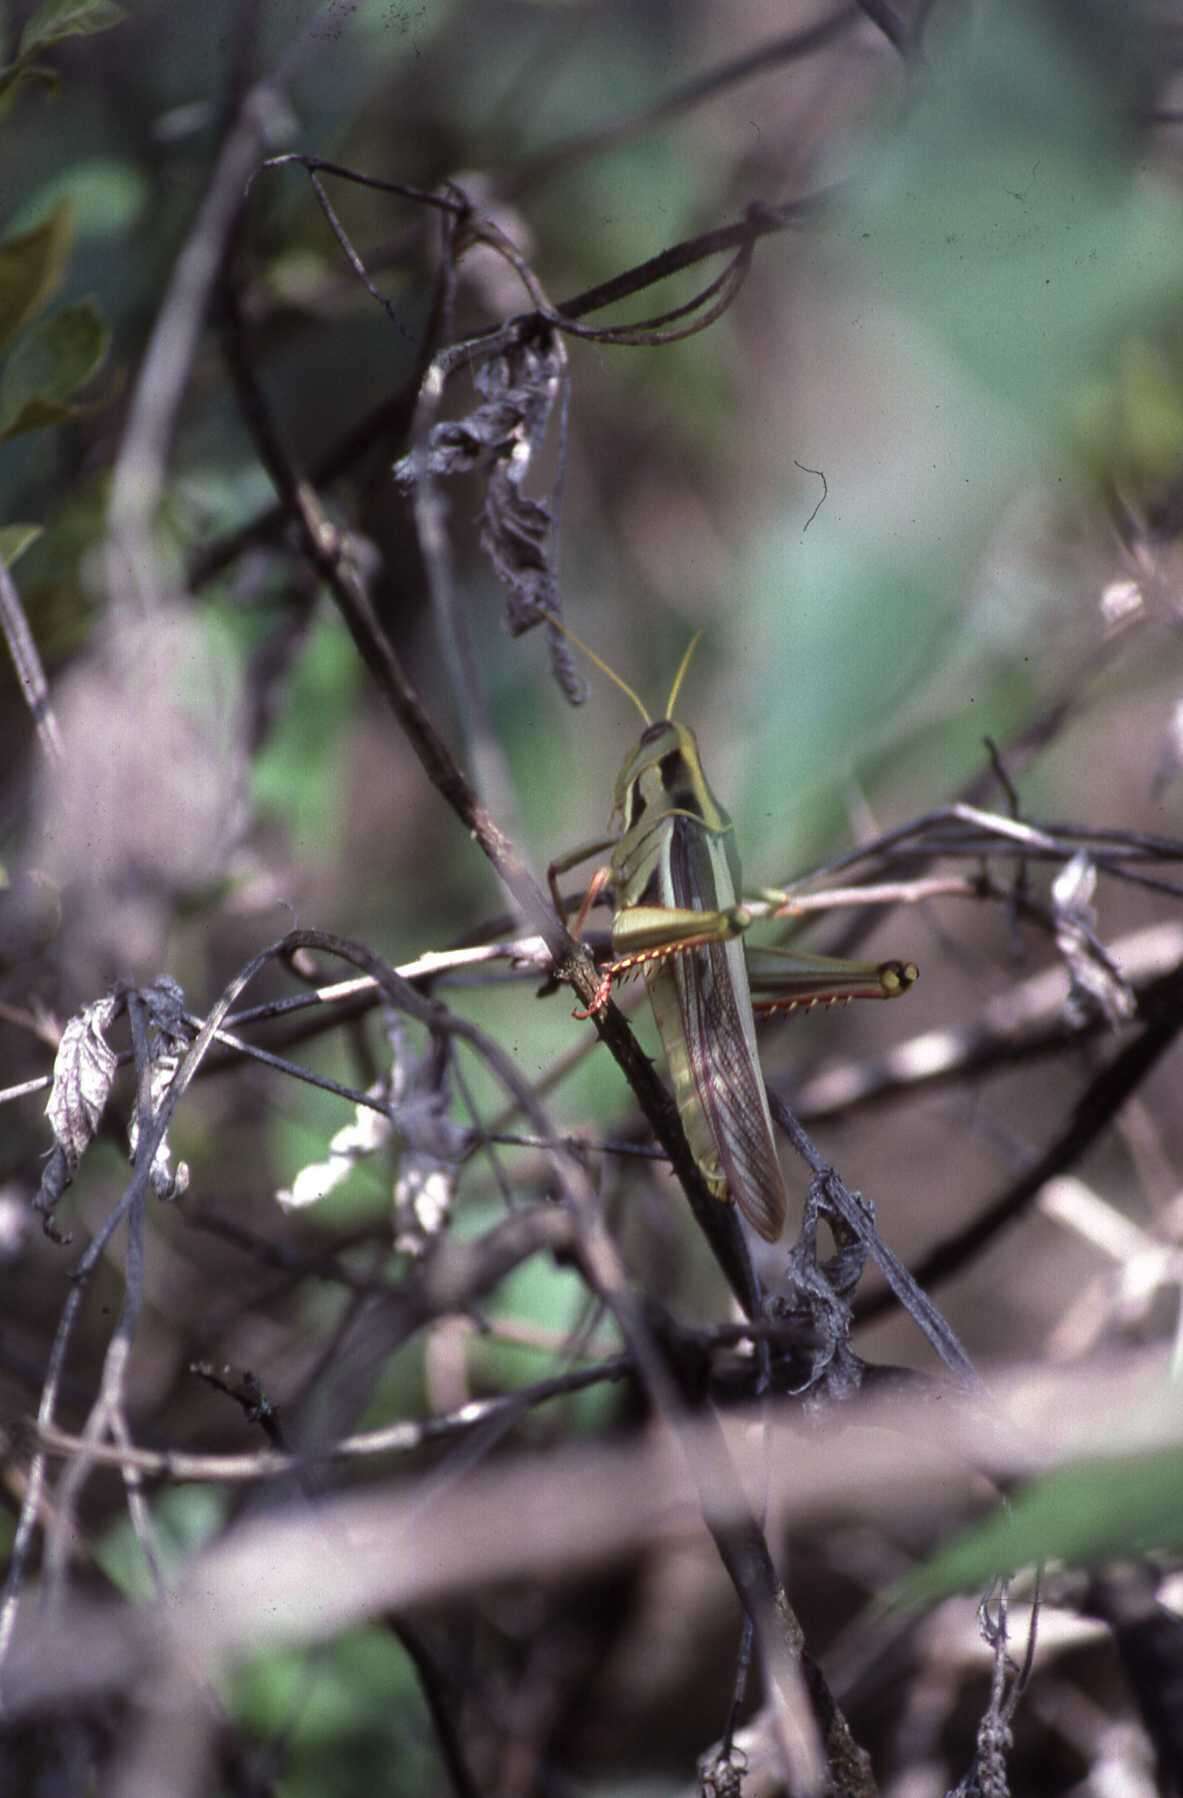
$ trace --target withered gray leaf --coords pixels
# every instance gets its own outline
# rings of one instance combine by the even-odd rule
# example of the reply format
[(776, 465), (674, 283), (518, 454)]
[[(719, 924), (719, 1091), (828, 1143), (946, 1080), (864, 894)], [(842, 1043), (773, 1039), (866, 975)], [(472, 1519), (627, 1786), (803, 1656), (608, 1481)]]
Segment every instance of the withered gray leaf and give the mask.
[(90, 1004), (66, 1024), (55, 1060), (53, 1086), (45, 1109), (56, 1139), (66, 1156), (72, 1177), (101, 1120), (117, 1068), (117, 1057), (104, 1038), (120, 1003), (111, 995)]
[(515, 435), (526, 414), (518, 396), (508, 396), (481, 407), (462, 420), (438, 423), (429, 434), (425, 451), (412, 451), (395, 463), (393, 472), (396, 483), (405, 491), (413, 487), (425, 467), (430, 474), (444, 477), (471, 472), (489, 455), (512, 447)]
[[(148, 1099), (153, 1115), (158, 1110), (171, 1084), (189, 1041), (189, 1034), (184, 1015), (184, 993), (179, 984), (169, 976), (161, 976), (139, 994), (147, 1012), (150, 1065)], [(158, 1198), (169, 1202), (180, 1198), (188, 1188), (190, 1177), (188, 1165), (182, 1161), (173, 1169), (167, 1131), (157, 1147), (150, 1171), (150, 1181)], [(134, 1161), (139, 1141), (139, 1118), (134, 1112), (129, 1127), (129, 1150)]]
[(472, 377), (483, 402), (463, 418), (434, 425), (425, 444), (414, 449), (394, 466), (395, 479), (405, 492), (426, 474), (443, 477), (487, 469), (479, 541), (506, 593), (506, 623), (515, 637), (547, 620), (552, 666), (561, 688), (571, 703), (582, 703), (588, 693), (568, 644), (553, 624), (560, 607), (557, 579), (558, 479), (546, 497), (527, 496), (522, 487), (543, 445), (563, 377), (562, 349), (554, 336), (517, 343), (477, 364)]
[(56, 1141), (46, 1165), (33, 1207), (43, 1214), (46, 1233), (64, 1242), (52, 1225), (52, 1213), (66, 1187), (70, 1184), (102, 1118), (117, 1068), (117, 1057), (104, 1038), (121, 1002), (110, 994), (84, 1008), (65, 1025), (55, 1060), (53, 1082), (45, 1111)]
[(507, 592), (506, 619), (511, 635), (521, 635), (557, 609), (557, 589), (550, 561), (551, 510), (548, 503), (523, 495), (516, 480), (513, 461), (501, 461), (490, 471), (482, 514), (481, 544)]
[(153, 1034), (152, 1050), (154, 1054), (171, 1053), (187, 1046), (190, 1032), (185, 1019), (185, 1002), (183, 989), (172, 976), (161, 975), (141, 992), (147, 1011), (150, 1027)]

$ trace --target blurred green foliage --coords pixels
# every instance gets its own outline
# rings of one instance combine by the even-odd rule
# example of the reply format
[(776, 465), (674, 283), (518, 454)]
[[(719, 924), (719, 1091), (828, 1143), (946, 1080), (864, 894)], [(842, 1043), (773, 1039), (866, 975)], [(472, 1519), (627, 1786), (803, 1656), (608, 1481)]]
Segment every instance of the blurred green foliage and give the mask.
[(40, 84), (56, 92), (59, 79), (55, 68), (37, 60), (47, 51), (73, 38), (93, 36), (121, 23), (127, 16), (126, 11), (112, 0), (41, 0), (23, 25), (15, 58), (0, 68), (0, 121), (9, 112), (20, 88), (27, 84)]
[(335, 865), (344, 846), (348, 817), (340, 803), (349, 781), (347, 726), (356, 712), (362, 680), (356, 652), (334, 616), (326, 612), (318, 616), (293, 668), (281, 717), (251, 767), (254, 796), (260, 817), (281, 819), (295, 851), (310, 864)]
[(256, 1660), (236, 1675), (231, 1702), (236, 1719), (265, 1742), (273, 1737), (285, 1768), (281, 1788), (284, 1798), (348, 1798), (361, 1790), (409, 1793), (430, 1789), (437, 1761), (413, 1666), (394, 1634), (375, 1628), (347, 1633), (330, 1644), (301, 1651), (273, 1652)]
[[(155, 1544), (161, 1559), (161, 1571), (167, 1581), (180, 1574), (195, 1552), (214, 1539), (227, 1518), (229, 1495), (225, 1489), (205, 1484), (172, 1487), (155, 1494), (150, 1505)], [(138, 1538), (128, 1518), (122, 1517), (96, 1545), (95, 1560), (106, 1577), (130, 1599), (146, 1603), (155, 1593), (154, 1580)]]
[(890, 1596), (893, 1602), (925, 1607), (954, 1592), (969, 1591), (1043, 1561), (1054, 1560), (1077, 1565), (1096, 1565), (1107, 1559), (1178, 1549), (1183, 1543), (1183, 1526), (1179, 1498), (1183, 1469), (1183, 1450), (1173, 1446), (1151, 1453), (1092, 1459), (1066, 1466), (1036, 1481), (985, 1523), (963, 1534), (901, 1582)]

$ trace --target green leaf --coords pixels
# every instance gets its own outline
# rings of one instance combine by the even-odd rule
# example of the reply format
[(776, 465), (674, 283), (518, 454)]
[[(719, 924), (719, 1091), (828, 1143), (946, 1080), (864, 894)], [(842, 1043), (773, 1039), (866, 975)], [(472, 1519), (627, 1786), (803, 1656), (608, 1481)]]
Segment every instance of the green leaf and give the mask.
[(26, 402), (11, 421), (0, 426), (0, 441), (6, 441), (29, 432), (48, 428), (67, 421), (74, 415), (74, 409), (67, 405), (34, 397)]
[[(224, 1488), (197, 1485), (162, 1490), (151, 1499), (155, 1540), (164, 1563), (166, 1577), (178, 1576), (197, 1550), (210, 1543), (226, 1522), (228, 1499)], [(130, 1599), (146, 1601), (156, 1593), (152, 1570), (147, 1564), (140, 1541), (125, 1514), (97, 1543), (94, 1560), (114, 1585)]]
[(1109, 82), (1077, 53), (1076, 34), (1058, 29), (1054, 7), (1000, 6), (988, 33), (965, 13), (943, 39), (940, 72), (879, 147), (864, 183), (852, 182), (849, 211), (837, 211), (835, 230), (845, 232), (850, 268), (859, 267), (878, 307), (895, 307), (932, 336), (989, 393), (1015, 406), (1044, 434), (1062, 429), (1065, 401), (1126, 330), (1143, 328), (1149, 313), (1174, 315), (1174, 297), (1183, 279), (1183, 209), (1169, 184), (1146, 182), (1119, 103), (1120, 76)]
[(43, 534), (43, 528), (40, 524), (24, 523), (0, 526), (0, 562), (7, 568), (12, 568), (26, 550)]
[(117, 237), (126, 233), (140, 219), (148, 204), (150, 192), (148, 180), (131, 160), (112, 156), (98, 156), (84, 160), (76, 160), (31, 192), (9, 221), (9, 228), (15, 232), (32, 226), (64, 199), (68, 199), (73, 208), (76, 239)]
[(59, 421), (70, 415), (69, 400), (96, 372), (106, 353), (110, 334), (94, 303), (88, 300), (63, 309), (49, 319), (41, 321), (24, 334), (12, 352), (0, 378), (0, 440)]
[(90, 36), (112, 28), (122, 23), (127, 17), (126, 11), (113, 0), (43, 0), (25, 26), (18, 46), (22, 57), (33, 51), (75, 36)]
[(1058, 1470), (1032, 1485), (1010, 1507), (958, 1539), (926, 1566), (904, 1580), (891, 1595), (896, 1603), (925, 1605), (953, 1592), (978, 1588), (997, 1576), (1049, 1558), (1082, 1563), (1176, 1546), (1183, 1541), (1183, 1516), (1179, 1496), (1183, 1486), (1183, 1450), (1176, 1447), (1155, 1452), (1087, 1461)]
[(326, 615), (317, 620), (291, 674), (290, 703), (252, 766), (255, 802), (267, 814), (282, 819), (301, 851), (317, 859), (331, 856), (343, 830), (340, 801), (345, 775), (345, 730), (356, 703), (357, 661), (343, 635)]
[(73, 208), (64, 200), (39, 226), (0, 242), (0, 348), (8, 343), (25, 324), (44, 308), (62, 280), (73, 236)]
[(48, 67), (19, 60), (0, 69), (0, 120), (4, 119), (10, 111), (20, 88), (28, 83), (37, 82), (55, 93), (60, 84), (57, 72)]

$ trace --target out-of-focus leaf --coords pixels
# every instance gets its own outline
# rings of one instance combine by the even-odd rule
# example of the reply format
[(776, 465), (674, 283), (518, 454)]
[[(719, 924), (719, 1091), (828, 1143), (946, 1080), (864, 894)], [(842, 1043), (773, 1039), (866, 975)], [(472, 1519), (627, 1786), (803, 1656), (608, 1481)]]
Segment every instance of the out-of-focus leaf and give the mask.
[[(416, 1715), (416, 1691), (413, 1671), (393, 1633), (378, 1628), (348, 1632), (317, 1657), (315, 1669), (310, 1669), (308, 1654), (294, 1649), (258, 1657), (235, 1676), (233, 1705), (237, 1715), (265, 1734), (280, 1730), (291, 1732), (296, 1753), (320, 1744), (339, 1756), (342, 1742), (351, 1732), (394, 1722), (404, 1705), (412, 1718)], [(404, 1737), (400, 1746), (413, 1748), (414, 1730)], [(400, 1784), (398, 1790), (424, 1788)]]
[(780, 878), (797, 863), (811, 829), (834, 826), (824, 814), (835, 789), (840, 792), (858, 758), (898, 718), (910, 694), (921, 688), (956, 619), (957, 591), (940, 580), (941, 567), (925, 566), (920, 550), (889, 552), (871, 537), (861, 543), (856, 533), (816, 532), (803, 541), (797, 527), (770, 533), (751, 561), (737, 610), (752, 635), (741, 647), (751, 674), (751, 701), (728, 748), (739, 766), (732, 781), (724, 761), (721, 774), (708, 770), (726, 794), (750, 878)]
[(1070, 397), (1068, 422), (1072, 443), (1087, 470), (1105, 493), (1116, 489), (1125, 505), (1140, 512), (1153, 507), (1156, 495), (1176, 481), (1183, 466), (1183, 361), (1176, 333), (1169, 330), (1156, 340), (1135, 331), (1121, 341), (1116, 351), (1082, 381)]
[[(1137, 160), (1120, 95), (1088, 55), (1089, 35), (1056, 30), (1054, 7), (995, 8), (989, 32), (954, 17), (930, 44), (934, 79), (871, 147), (819, 240), (826, 278), (815, 309), (801, 318), (817, 365), (832, 358), (834, 406), (784, 414), (792, 459), (826, 474), (829, 496), (805, 535), (817, 483), (791, 496), (782, 528), (768, 531), (731, 614), (740, 621), (744, 704), (729, 707), (748, 735), (732, 751), (741, 767), (728, 795), (746, 853), (780, 878), (839, 823), (850, 777), (911, 717), (939, 657), (975, 658), (986, 614), (968, 604), (1003, 508), (1062, 451), (1080, 388), (1109, 366), (1122, 340), (1174, 315), (1183, 281), (1183, 210), (1167, 184), (1150, 180)], [(1031, 627), (1041, 590), (1029, 580), (1012, 583), (991, 619), (992, 650)], [(1168, 460), (1175, 424), (1161, 398), (1151, 417), (1139, 373), (1140, 456)], [(874, 383), (874, 427), (869, 429), (861, 381)], [(859, 430), (843, 428), (843, 404), (861, 409)]]
[(343, 819), (339, 798), (346, 777), (343, 744), (346, 727), (352, 714), (359, 679), (356, 654), (343, 634), (327, 616), (318, 619), (291, 675), (286, 701), (277, 725), (254, 760), (251, 771), (256, 806), (282, 819), (300, 852), (317, 860), (330, 861), (340, 841)]
[(1092, 1460), (1056, 1471), (1038, 1482), (1013, 1502), (1009, 1512), (997, 1512), (990, 1520), (962, 1537), (899, 1585), (892, 1595), (896, 1603), (927, 1604), (955, 1591), (976, 1589), (992, 1578), (1051, 1557), (1079, 1564), (1175, 1546), (1183, 1540), (1183, 1518), (1178, 1497), (1183, 1485), (1183, 1449), (1173, 1447), (1152, 1453)]
[[(197, 1551), (209, 1543), (225, 1520), (229, 1500), (226, 1489), (206, 1484), (195, 1484), (164, 1489), (154, 1494), (151, 1501), (156, 1544), (167, 1575), (179, 1574)], [(145, 1601), (156, 1595), (158, 1589), (133, 1526), (125, 1513), (94, 1546), (94, 1560), (119, 1591), (134, 1601)]]
[(30, 193), (11, 219), (10, 228), (15, 231), (25, 230), (44, 218), (52, 208), (68, 200), (73, 207), (76, 238), (103, 238), (123, 235), (136, 223), (149, 201), (149, 180), (131, 160), (116, 156), (97, 156), (75, 162)]
[(24, 523), (16, 523), (0, 527), (0, 563), (11, 569), (29, 547), (43, 534), (43, 528), (40, 524)]
[(6, 439), (42, 425), (56, 423), (70, 415), (69, 399), (95, 374), (106, 354), (110, 334), (93, 301), (82, 301), (33, 326), (16, 344), (0, 376), (0, 439)]
[(26, 232), (14, 235), (0, 243), (0, 348), (8, 343), (25, 324), (44, 308), (61, 282), (73, 238), (73, 208), (64, 200), (41, 224)]
[(871, 177), (851, 204), (849, 239), (878, 297), (923, 323), (972, 375), (1046, 431), (1062, 428), (1077, 387), (1125, 331), (1143, 321), (1147, 306), (1171, 308), (1183, 277), (1183, 238), (1178, 198), (1165, 184), (1146, 181), (1122, 113), (1120, 86), (1101, 63), (1081, 53), (1089, 34), (1057, 31), (1053, 8), (1021, 6), (996, 8), (989, 31), (954, 26), (946, 33), (939, 71), (905, 125), (875, 158)]
[(56, 91), (59, 85), (59, 78), (56, 71), (48, 67), (22, 61), (18, 61), (0, 70), (0, 122), (7, 116), (21, 87), (29, 83), (37, 82), (51, 91)]
[(11, 423), (0, 429), (0, 442), (33, 431), (45, 429), (67, 421), (73, 414), (72, 407), (34, 395), (25, 403)]
[(90, 36), (110, 29), (124, 22), (128, 15), (114, 0), (44, 0), (24, 26), (19, 47), (22, 58), (34, 51), (76, 36)]

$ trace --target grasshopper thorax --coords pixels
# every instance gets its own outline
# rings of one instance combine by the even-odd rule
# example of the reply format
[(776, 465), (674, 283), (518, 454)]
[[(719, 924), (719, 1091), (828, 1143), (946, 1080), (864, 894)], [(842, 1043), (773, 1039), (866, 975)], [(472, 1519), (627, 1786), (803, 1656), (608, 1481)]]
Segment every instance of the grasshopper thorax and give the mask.
[(713, 795), (704, 775), (694, 732), (687, 726), (667, 718), (648, 724), (625, 763), (615, 786), (614, 809), (626, 834), (655, 825), (672, 814), (687, 815), (700, 821), (712, 834), (728, 831), (731, 822)]

